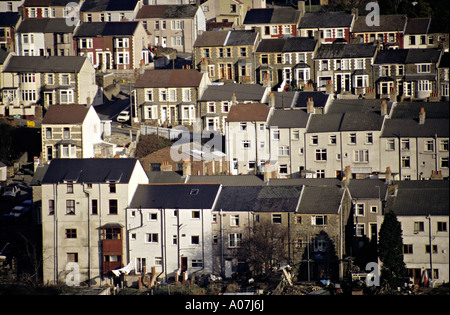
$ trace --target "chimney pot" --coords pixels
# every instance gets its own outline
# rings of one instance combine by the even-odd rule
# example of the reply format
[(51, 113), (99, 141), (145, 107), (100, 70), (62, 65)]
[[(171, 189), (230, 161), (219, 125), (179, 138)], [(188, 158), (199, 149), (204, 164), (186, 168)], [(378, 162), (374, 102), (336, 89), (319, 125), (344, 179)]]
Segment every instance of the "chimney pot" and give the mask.
[(426, 113), (424, 107), (422, 107), (419, 114), (419, 124), (424, 124), (425, 122)]

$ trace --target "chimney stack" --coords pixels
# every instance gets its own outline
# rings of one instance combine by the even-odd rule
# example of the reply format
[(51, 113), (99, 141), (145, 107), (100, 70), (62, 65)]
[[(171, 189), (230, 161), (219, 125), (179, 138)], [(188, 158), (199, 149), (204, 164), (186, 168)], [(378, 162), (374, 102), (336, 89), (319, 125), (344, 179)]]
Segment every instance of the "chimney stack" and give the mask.
[(270, 82), (270, 78), (268, 73), (265, 73), (263, 77), (263, 82), (262, 82), (264, 87), (269, 87), (271, 86)]
[(392, 173), (390, 167), (386, 167), (385, 177), (385, 181), (388, 185), (391, 184), (392, 180)]
[(183, 176), (190, 176), (192, 171), (191, 168), (191, 164), (190, 160), (185, 160), (183, 163)]
[(426, 113), (424, 109), (424, 107), (422, 107), (419, 114), (419, 124), (421, 124), (421, 125), (425, 123)]
[(275, 107), (275, 97), (273, 92), (272, 91), (269, 95), (269, 102), (268, 102), (270, 107)]
[(315, 112), (314, 105), (314, 101), (312, 97), (310, 97), (309, 99), (308, 97), (307, 106), (307, 113), (309, 113), (314, 114)]
[(172, 165), (167, 161), (161, 163), (161, 167), (160, 168), (161, 172), (167, 172), (172, 171)]
[(381, 115), (383, 116), (387, 115), (387, 102), (386, 100), (382, 100), (381, 105)]
[(231, 101), (231, 105), (236, 105), (237, 103), (237, 99), (235, 93), (233, 93)]
[(348, 179), (346, 180), (351, 180), (349, 179), (353, 177), (352, 176), (351, 167), (350, 166), (346, 166), (344, 172), (344, 177)]

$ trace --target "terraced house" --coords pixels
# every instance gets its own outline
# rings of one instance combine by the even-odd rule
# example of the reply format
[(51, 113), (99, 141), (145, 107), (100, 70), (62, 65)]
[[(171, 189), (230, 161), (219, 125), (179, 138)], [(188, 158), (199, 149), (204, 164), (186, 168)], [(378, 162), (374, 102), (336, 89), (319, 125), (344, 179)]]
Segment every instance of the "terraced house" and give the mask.
[(26, 106), (34, 104), (43, 97), (42, 101), (45, 107), (55, 104), (81, 104), (94, 105), (102, 101), (97, 96), (98, 88), (95, 81), (95, 70), (90, 62), (87, 58), (80, 56), (12, 56), (9, 62), (4, 68), (2, 75), (2, 86), (3, 98), (16, 99), (22, 104)]
[(256, 83), (254, 57), (254, 53), (259, 42), (259, 34), (254, 31), (235, 30), (231, 31), (209, 31), (205, 32), (198, 37), (194, 45), (194, 58), (193, 62), (194, 66), (202, 72), (207, 73), (211, 81), (246, 83)]
[(263, 39), (259, 44), (255, 54), (257, 74), (257, 82), (261, 84), (279, 88), (282, 92), (286, 87), (303, 88), (306, 84), (314, 82), (314, 55), (319, 46), (317, 41), (309, 38), (287, 37), (288, 38), (270, 39)]
[(137, 111), (134, 115), (140, 123), (156, 126), (160, 126), (192, 125), (199, 117), (199, 111), (197, 107), (197, 100), (201, 98), (210, 81), (206, 74), (193, 69), (182, 69), (170, 70), (166, 69), (164, 70), (147, 70), (138, 77), (135, 84), (137, 105)]
[(74, 35), (74, 45), (77, 55), (88, 57), (95, 68), (103, 70), (132, 70), (140, 67), (141, 64), (145, 65), (149, 63), (149, 58), (148, 39), (147, 34), (140, 22), (91, 22), (89, 23), (82, 23)]

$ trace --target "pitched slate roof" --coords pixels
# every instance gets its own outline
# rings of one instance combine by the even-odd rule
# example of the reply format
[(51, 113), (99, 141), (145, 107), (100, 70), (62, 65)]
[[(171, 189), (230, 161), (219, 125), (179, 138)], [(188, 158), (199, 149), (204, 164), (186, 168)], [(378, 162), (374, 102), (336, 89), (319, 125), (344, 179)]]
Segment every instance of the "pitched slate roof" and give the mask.
[(408, 54), (409, 49), (389, 49), (387, 50), (381, 50), (378, 52), (374, 63), (377, 64), (405, 64), (406, 58)]
[[(358, 112), (371, 112), (379, 114), (381, 113), (381, 99), (376, 99), (372, 100), (368, 99), (348, 100), (343, 99), (339, 100), (332, 100), (327, 110), (327, 114), (335, 113)], [(387, 102), (388, 113), (390, 112), (394, 102)]]
[(217, 196), (221, 188), (220, 184), (146, 184), (144, 185), (139, 185), (130, 204), (130, 208), (143, 208), (150, 209), (154, 208), (173, 209), (198, 209), (212, 209)]
[(298, 204), (301, 191), (303, 187), (289, 186), (264, 186), (259, 192), (256, 200), (254, 212), (295, 212)]
[(386, 211), (394, 211), (397, 216), (416, 216), (439, 215), (448, 217), (449, 213), (449, 181), (445, 180), (443, 181), (404, 181), (396, 182), (398, 188), (396, 196), (389, 196), (386, 203)]
[(409, 35), (420, 34), (427, 34), (430, 27), (431, 22), (431, 18), (411, 18), (410, 20), (409, 18), (406, 27), (405, 34)]
[(68, 3), (73, 2), (79, 3), (81, 1), (79, 0), (25, 0), (23, 6), (28, 7), (39, 7), (58, 6), (66, 6)]
[(264, 39), (258, 44), (257, 52), (295, 52), (314, 51), (317, 41), (313, 39), (309, 38), (299, 37), (289, 37), (285, 38)]
[(258, 36), (256, 32), (252, 30), (234, 30), (230, 31), (208, 31), (204, 32), (198, 36), (194, 44), (194, 47), (201, 47), (208, 46), (206, 47), (229, 46), (254, 45)]
[(82, 124), (90, 108), (83, 105), (50, 105), (42, 121), (42, 124)]
[(374, 32), (400, 32), (405, 30), (407, 23), (407, 15), (379, 15), (379, 21), (380, 21), (379, 25), (371, 25), (369, 26), (366, 22), (366, 16), (360, 16), (356, 19), (351, 32), (357, 33)]
[(237, 104), (232, 106), (227, 117), (227, 122), (236, 122), (257, 121), (265, 121), (267, 120), (270, 109), (266, 104), (258, 103), (251, 103), (247, 104)]
[(380, 200), (384, 199), (387, 189), (387, 185), (384, 180), (374, 179), (350, 179), (348, 186), (352, 199), (376, 199), (380, 198)]
[(426, 113), (426, 118), (442, 119), (449, 118), (449, 102), (405, 102), (403, 103), (397, 103), (392, 112), (391, 119), (413, 119), (417, 121), (419, 120), (419, 114), (423, 106)]
[(138, 0), (129, 0), (125, 1), (121, 0), (86, 0), (81, 7), (81, 12), (91, 12), (114, 11), (125, 11), (134, 10), (138, 4)]
[(215, 210), (217, 211), (221, 210), (226, 211), (253, 211), (255, 207), (256, 200), (259, 193), (263, 186), (229, 186), (227, 187), (223, 186), (221, 192), (216, 205)]
[(316, 91), (312, 91), (310, 92), (299, 92), (294, 104), (293, 103), (293, 107), (301, 107), (306, 108), (307, 106), (307, 102), (309, 98), (312, 98), (314, 102), (314, 107), (316, 108), (325, 106), (330, 98), (330, 95), (323, 92)]
[(263, 180), (259, 177), (254, 175), (241, 175), (237, 176), (231, 175), (210, 175), (206, 176), (189, 176), (186, 182), (190, 184), (200, 184), (215, 183), (219, 183), (224, 186), (261, 186), (265, 184)]
[(354, 18), (354, 15), (344, 12), (306, 12), (301, 19), (299, 24), (299, 28), (321, 28), (344, 27), (350, 27)]
[(310, 133), (331, 132), (338, 132), (343, 118), (344, 114), (338, 113), (333, 114), (315, 115), (311, 115), (306, 133)]
[(405, 61), (406, 64), (423, 63), (437, 63), (439, 60), (441, 54), (441, 50), (439, 49), (429, 48), (431, 49), (409, 49), (407, 57)]
[(76, 27), (67, 25), (65, 18), (37, 18), (35, 19), (26, 19), (22, 21), (17, 31), (21, 33), (72, 33)]
[(15, 12), (0, 12), (0, 27), (4, 27), (15, 26), (18, 22), (20, 18), (20, 17), (19, 13)]
[(196, 70), (192, 69), (177, 69), (173, 70), (169, 69), (165, 69), (161, 70), (147, 70), (136, 79), (135, 88), (157, 88), (180, 87), (197, 87), (199, 86), (204, 74)]
[(289, 7), (287, 8), (276, 8), (261, 8), (251, 9), (247, 11), (243, 24), (251, 25), (256, 24), (297, 24), (301, 15), (299, 11)]
[(330, 113), (322, 115), (311, 115), (306, 133), (332, 132), (347, 131), (368, 131), (381, 130), (383, 125), (383, 117), (378, 114), (371, 112), (348, 112), (344, 113)]
[(282, 128), (306, 128), (307, 123), (309, 115), (311, 115), (300, 109), (287, 109), (289, 110), (281, 109), (275, 109), (270, 119), (268, 125), (270, 126)]
[(136, 17), (138, 19), (159, 18), (163, 19), (184, 18), (190, 18), (194, 17), (198, 9), (196, 6), (190, 5), (144, 5), (139, 11)]
[(222, 85), (209, 85), (204, 92), (200, 100), (198, 101), (231, 101), (233, 94), (235, 94), (237, 101), (261, 101), (264, 95), (266, 88), (258, 84), (224, 84)]
[(333, 44), (321, 45), (317, 51), (315, 59), (334, 59), (351, 58), (374, 57), (377, 49), (376, 45), (370, 44), (348, 44), (341, 42), (334, 42)]
[(86, 61), (88, 57), (78, 56), (51, 56), (47, 57), (43, 56), (12, 56), (8, 64), (2, 72), (18, 72), (55, 73), (79, 72)]
[(74, 37), (90, 37), (113, 36), (128, 36), (133, 35), (137, 27), (139, 22), (91, 22), (87, 23), (82, 23), (75, 33)]
[(301, 197), (299, 206), (296, 213), (305, 214), (337, 214), (339, 210), (340, 205), (344, 190), (338, 187), (322, 186), (311, 186), (307, 187), (303, 187), (303, 192)]
[(53, 184), (60, 183), (66, 180), (71, 180), (77, 183), (104, 183), (113, 175), (113, 177), (120, 177), (119, 183), (128, 183), (138, 160), (130, 158), (124, 158), (122, 159), (52, 159), (45, 175), (42, 180), (42, 184)]

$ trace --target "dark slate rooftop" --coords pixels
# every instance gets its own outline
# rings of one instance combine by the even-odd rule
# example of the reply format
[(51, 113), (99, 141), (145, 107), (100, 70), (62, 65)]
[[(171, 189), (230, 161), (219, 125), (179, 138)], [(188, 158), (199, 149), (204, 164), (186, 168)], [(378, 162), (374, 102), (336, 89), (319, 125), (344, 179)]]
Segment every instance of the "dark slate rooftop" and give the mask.
[[(345, 100), (333, 100), (329, 106), (326, 113), (328, 114), (335, 113), (358, 112), (371, 112), (379, 114), (381, 113), (381, 100), (379, 99), (369, 100), (371, 99)], [(393, 102), (387, 102), (388, 113), (390, 112), (393, 104)]]
[(243, 24), (297, 24), (299, 20), (301, 12), (291, 7), (277, 7), (275, 8), (263, 8), (251, 9), (247, 11)]
[(381, 115), (371, 112), (350, 112), (343, 113), (330, 113), (322, 115), (311, 115), (309, 123), (306, 132), (309, 133), (331, 132), (348, 131), (368, 131), (381, 130), (383, 125), (383, 118)]
[(237, 101), (256, 101), (261, 102), (265, 92), (266, 88), (258, 84), (224, 84), (222, 85), (209, 85), (204, 92), (201, 99), (198, 101), (231, 101), (234, 92), (236, 97)]
[(441, 54), (441, 50), (439, 49), (435, 49), (432, 48), (428, 49), (409, 49), (407, 57), (405, 61), (406, 64), (425, 63), (437, 63), (439, 60)]
[(410, 102), (398, 103), (394, 108), (390, 119), (413, 119), (417, 121), (419, 120), (419, 114), (423, 106), (426, 113), (426, 118), (441, 119), (449, 119), (449, 101), (445, 102)]
[(306, 12), (301, 19), (299, 24), (299, 28), (321, 28), (344, 27), (350, 27), (354, 18), (354, 15), (344, 12)]
[(317, 41), (313, 39), (309, 38), (301, 37), (285, 37), (283, 38), (268, 39), (264, 39), (258, 44), (257, 52), (297, 52), (314, 51)]
[(352, 199), (376, 199), (380, 198), (380, 200), (384, 199), (387, 189), (387, 185), (384, 180), (374, 179), (360, 179), (356, 180), (354, 179), (350, 179), (348, 186)]
[(303, 187), (287, 186), (264, 186), (260, 191), (257, 197), (254, 212), (295, 212), (298, 204), (301, 191)]
[(412, 119), (386, 119), (381, 137), (427, 137), (432, 138), (436, 136), (441, 137), (449, 137), (449, 119), (436, 119), (426, 118), (424, 124), (420, 124), (416, 121)]
[(396, 196), (389, 196), (386, 203), (386, 211), (394, 211), (397, 216), (423, 216), (432, 215), (449, 216), (449, 181), (445, 180), (443, 181), (407, 181), (395, 182), (398, 184), (398, 188)]
[(15, 12), (0, 12), (0, 27), (4, 27), (15, 26), (19, 20), (20, 18), (20, 17), (19, 13)]
[(139, 11), (136, 18), (138, 19), (155, 18), (173, 19), (176, 18), (190, 18), (194, 17), (198, 9), (196, 6), (190, 5), (144, 5)]
[(52, 56), (48, 57), (42, 56), (12, 56), (9, 63), (3, 71), (4, 72), (34, 72), (38, 73), (53, 72), (57, 73), (60, 72), (78, 72), (83, 66), (87, 59), (86, 57), (78, 56)]
[(216, 211), (253, 211), (255, 207), (257, 197), (263, 186), (223, 186), (221, 192), (215, 208)]
[(254, 175), (236, 175), (238, 176), (230, 175), (219, 175), (197, 176), (192, 175), (187, 178), (187, 183), (192, 184), (197, 184), (220, 183), (225, 187), (232, 186), (261, 186), (265, 184), (263, 180), (259, 177)]
[(374, 64), (405, 64), (406, 58), (408, 54), (409, 49), (390, 49), (386, 50), (380, 50), (376, 56)]
[(365, 57), (367, 58), (375, 56), (377, 48), (374, 44), (347, 44), (339, 42), (333, 44), (321, 45), (317, 51), (315, 59), (326, 59), (357, 58), (361, 58)]
[(133, 198), (130, 204), (130, 208), (141, 208), (151, 209), (155, 208), (176, 209), (212, 209), (218, 193), (220, 189), (220, 184), (146, 184), (144, 185), (139, 185)]
[(138, 2), (138, 0), (125, 0), (127, 1), (119, 0), (86, 0), (81, 7), (81, 12), (91, 12), (114, 11), (127, 11), (135, 9)]
[(418, 34), (427, 34), (430, 27), (431, 22), (431, 18), (410, 18), (412, 19), (408, 19), (407, 26), (406, 24), (405, 34), (409, 35)]
[(87, 23), (82, 23), (76, 32), (74, 37), (90, 37), (113, 36), (128, 36), (133, 35), (137, 27), (139, 22), (91, 22)]
[(65, 18), (37, 18), (35, 19), (26, 19), (22, 21), (17, 31), (21, 33), (72, 33), (76, 27), (67, 25)]
[(312, 92), (299, 92), (296, 100), (293, 106), (297, 108), (306, 108), (308, 99), (311, 98), (313, 99), (315, 108), (320, 107), (325, 107), (325, 106), (330, 98), (330, 95), (323, 92), (318, 92), (314, 91)]
[(116, 177), (118, 171), (120, 174), (120, 179), (119, 183), (128, 183), (138, 160), (130, 158), (124, 158), (122, 159), (52, 159), (45, 175), (42, 180), (42, 184), (49, 184), (60, 183), (64, 181), (71, 180), (77, 183), (105, 183), (109, 176), (114, 173)]
[(311, 115), (306, 133), (310, 133), (331, 132), (338, 132), (343, 118), (344, 114), (338, 113), (333, 114), (315, 115)]
[(272, 8), (261, 8), (259, 9), (252, 9), (247, 11), (243, 24), (270, 24), (274, 9)]
[(311, 115), (300, 109), (276, 109), (273, 113), (268, 123), (269, 126), (277, 127), (282, 128), (306, 128), (307, 123), (309, 115)]
[(338, 187), (322, 186), (311, 186), (303, 188), (302, 197), (301, 197), (299, 206), (296, 213), (303, 214), (338, 214), (339, 209), (344, 190)]
[(366, 20), (366, 16), (360, 16), (356, 19), (353, 27), (351, 31), (355, 33), (374, 32), (401, 32), (405, 30), (407, 23), (407, 15), (379, 15), (380, 21), (379, 25), (367, 25)]

